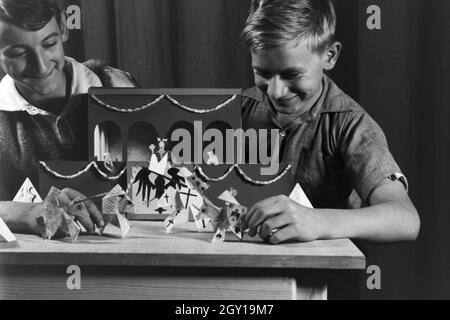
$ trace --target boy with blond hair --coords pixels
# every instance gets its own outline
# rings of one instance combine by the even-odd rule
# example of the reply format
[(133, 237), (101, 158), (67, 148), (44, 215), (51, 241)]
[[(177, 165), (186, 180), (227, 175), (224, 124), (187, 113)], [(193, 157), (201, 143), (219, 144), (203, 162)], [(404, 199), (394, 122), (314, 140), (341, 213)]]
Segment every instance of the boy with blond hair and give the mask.
[[(328, 0), (254, 0), (243, 34), (244, 39), (250, 48), (256, 86), (244, 92), (243, 112), (244, 126), (248, 128), (279, 129), (282, 161), (292, 163), (292, 178), (301, 185), (316, 209), (305, 208), (284, 196), (273, 197), (256, 204), (245, 217), (245, 225), (249, 227), (251, 237), (257, 235), (271, 243), (276, 244), (288, 241), (310, 241), (322, 239), (350, 238), (382, 243), (414, 240), (418, 236), (420, 225), (419, 216), (407, 193), (407, 181), (390, 152), (382, 130), (360, 105), (342, 91), (325, 73), (336, 65), (342, 46), (335, 38), (336, 16), (332, 2)], [(362, 208), (348, 209), (348, 201), (354, 189), (365, 204)]]

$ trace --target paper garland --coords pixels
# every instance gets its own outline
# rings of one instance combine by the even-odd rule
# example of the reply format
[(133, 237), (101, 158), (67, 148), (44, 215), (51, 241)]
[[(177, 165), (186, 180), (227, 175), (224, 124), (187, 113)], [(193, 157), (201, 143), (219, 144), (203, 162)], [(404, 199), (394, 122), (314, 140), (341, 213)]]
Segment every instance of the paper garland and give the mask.
[(280, 175), (275, 178), (271, 180), (265, 181), (261, 181), (255, 180), (248, 176), (239, 166), (240, 165), (235, 164), (228, 169), (224, 175), (218, 178), (212, 178), (206, 175), (203, 170), (200, 166), (196, 166), (195, 169), (202, 178), (203, 179), (208, 182), (218, 182), (222, 181), (227, 178), (230, 173), (235, 169), (241, 177), (245, 179), (246, 181), (255, 185), (266, 186), (270, 185), (282, 179), (288, 172), (292, 167), (291, 165), (288, 165)]
[(41, 161), (40, 164), (47, 172), (53, 175), (58, 178), (66, 180), (71, 180), (80, 177), (80, 176), (85, 174), (93, 167), (95, 168), (102, 177), (110, 181), (116, 181), (126, 173), (127, 168), (124, 168), (118, 175), (110, 177), (108, 175), (101, 171), (96, 162), (92, 162), (89, 164), (82, 170), (75, 174), (71, 175), (62, 175), (48, 167), (48, 166), (45, 162)]
[(204, 114), (214, 112), (220, 110), (228, 105), (232, 102), (237, 99), (238, 95), (234, 95), (229, 99), (223, 103), (217, 106), (210, 109), (202, 110), (204, 109), (195, 109), (184, 105), (179, 102), (175, 99), (169, 95), (162, 95), (157, 98), (151, 102), (145, 105), (140, 107), (124, 109), (112, 106), (104, 102), (94, 95), (91, 94), (90, 96), (92, 100), (101, 106), (111, 110), (122, 113), (130, 113), (139, 112), (150, 108), (157, 104), (164, 99), (168, 100), (170, 102), (174, 105), (186, 111), (193, 113), (200, 114)]

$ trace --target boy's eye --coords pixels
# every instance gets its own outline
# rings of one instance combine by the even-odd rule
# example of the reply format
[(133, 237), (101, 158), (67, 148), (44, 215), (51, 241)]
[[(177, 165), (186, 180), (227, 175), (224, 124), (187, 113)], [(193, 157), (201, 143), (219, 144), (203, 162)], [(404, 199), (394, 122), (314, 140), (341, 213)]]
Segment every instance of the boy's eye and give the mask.
[(12, 51), (5, 54), (8, 58), (18, 58), (25, 55), (26, 53), (26, 51), (25, 50), (21, 50), (19, 51)]
[(266, 79), (268, 79), (272, 77), (272, 74), (268, 72), (266, 72), (259, 70), (254, 70), (255, 74), (257, 74), (257, 75), (262, 77)]
[(56, 42), (53, 42), (44, 44), (43, 43), (43, 47), (46, 48), (50, 48), (56, 45)]
[(282, 78), (287, 79), (295, 79), (299, 78), (303, 76), (303, 74), (299, 72), (292, 72), (294, 73), (290, 73), (284, 74), (283, 73)]

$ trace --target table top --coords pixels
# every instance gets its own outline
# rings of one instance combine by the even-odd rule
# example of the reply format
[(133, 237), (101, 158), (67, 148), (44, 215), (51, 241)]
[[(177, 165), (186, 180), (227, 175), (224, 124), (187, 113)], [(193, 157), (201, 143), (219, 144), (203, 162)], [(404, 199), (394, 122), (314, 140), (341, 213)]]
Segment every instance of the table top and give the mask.
[(163, 222), (144, 222), (132, 221), (132, 230), (125, 240), (103, 237), (82, 236), (74, 243), (58, 241), (46, 241), (36, 236), (24, 235), (16, 235), (20, 247), (9, 249), (0, 249), (0, 265), (68, 265), (113, 266), (181, 267), (244, 268), (278, 269), (365, 269), (365, 257), (357, 247), (348, 239), (302, 243), (283, 244), (274, 246), (266, 243), (259, 239), (251, 239), (247, 234), (242, 242), (232, 235), (227, 235), (227, 241), (222, 243), (211, 243), (212, 233), (196, 233), (194, 222), (175, 227), (171, 234), (166, 233)]

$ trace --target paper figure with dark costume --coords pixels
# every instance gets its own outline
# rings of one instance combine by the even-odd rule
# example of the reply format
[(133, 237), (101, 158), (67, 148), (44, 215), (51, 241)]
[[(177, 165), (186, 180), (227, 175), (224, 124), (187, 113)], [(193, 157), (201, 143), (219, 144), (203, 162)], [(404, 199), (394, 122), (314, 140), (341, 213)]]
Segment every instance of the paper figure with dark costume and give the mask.
[(167, 233), (170, 233), (176, 224), (185, 223), (189, 221), (189, 215), (194, 217), (198, 232), (206, 232), (210, 231), (210, 220), (208, 216), (204, 216), (200, 218), (199, 212), (204, 203), (205, 199), (204, 194), (199, 190), (205, 190), (209, 187), (206, 183), (200, 182), (199, 178), (194, 176), (188, 169), (183, 168), (177, 171), (184, 179), (185, 185), (186, 186), (179, 189), (176, 194), (176, 211), (171, 216), (166, 219), (166, 229)]
[[(150, 146), (151, 155), (148, 167), (133, 167), (132, 170), (134, 178), (131, 185), (133, 199), (136, 206), (136, 214), (169, 215), (175, 211), (175, 194), (182, 188), (186, 186), (186, 179), (180, 174), (179, 169), (175, 168), (169, 160), (170, 152), (165, 150), (165, 140), (160, 140), (160, 149), (161, 153), (155, 152), (156, 147), (153, 145)], [(159, 155), (163, 158), (158, 159)], [(141, 199), (138, 201), (135, 199)]]
[(186, 179), (181, 175), (180, 174), (180, 169), (179, 169), (175, 167), (171, 167), (167, 172), (171, 179), (167, 187), (172, 187), (177, 190), (181, 189), (182, 187), (186, 187)]

